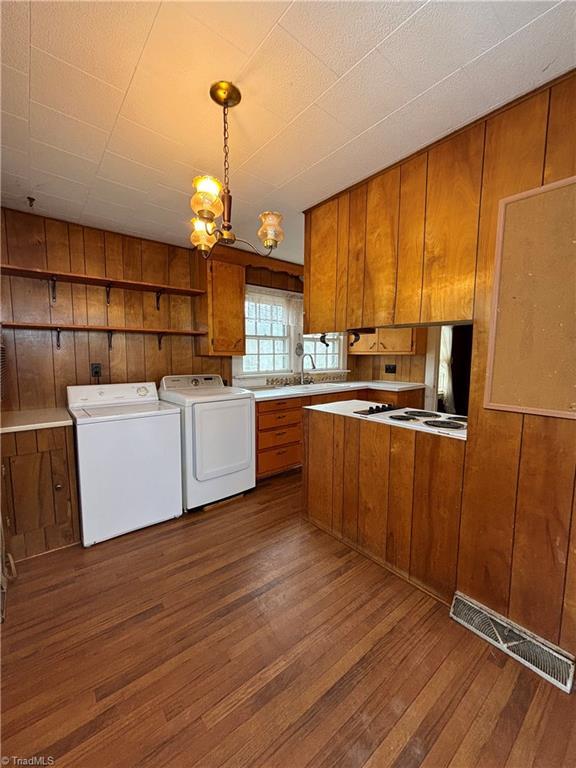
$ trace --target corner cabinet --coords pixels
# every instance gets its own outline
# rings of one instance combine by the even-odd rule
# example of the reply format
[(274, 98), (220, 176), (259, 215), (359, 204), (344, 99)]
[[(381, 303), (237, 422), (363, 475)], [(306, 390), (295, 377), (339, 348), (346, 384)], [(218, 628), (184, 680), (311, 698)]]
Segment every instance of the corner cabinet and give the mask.
[(10, 433), (2, 435), (2, 521), (6, 537), (7, 549), (17, 561), (80, 541), (75, 469), (74, 443), (72, 426)]
[(244, 307), (245, 295), (245, 268), (239, 265), (210, 259), (207, 263), (206, 274), (206, 294), (200, 298), (196, 323), (199, 328), (206, 332), (206, 336), (197, 338), (198, 354), (220, 356), (245, 355), (245, 311)]

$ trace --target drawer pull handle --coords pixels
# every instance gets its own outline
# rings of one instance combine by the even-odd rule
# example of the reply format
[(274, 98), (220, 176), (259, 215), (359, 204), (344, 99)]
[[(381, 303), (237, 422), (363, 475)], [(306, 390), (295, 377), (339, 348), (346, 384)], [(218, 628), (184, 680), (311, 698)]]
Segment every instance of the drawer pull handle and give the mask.
[(287, 450), (276, 451), (276, 455), (281, 456), (279, 455), (283, 455), (288, 452), (287, 451)]
[(62, 488), (63, 487), (61, 483), (56, 483), (58, 484), (55, 484), (54, 488), (56, 491), (60, 491)]
[(286, 431), (283, 431), (275, 433), (275, 436), (278, 437), (284, 436), (286, 433)]
[(287, 417), (284, 415), (278, 415), (276, 418), (279, 420), (285, 419)]

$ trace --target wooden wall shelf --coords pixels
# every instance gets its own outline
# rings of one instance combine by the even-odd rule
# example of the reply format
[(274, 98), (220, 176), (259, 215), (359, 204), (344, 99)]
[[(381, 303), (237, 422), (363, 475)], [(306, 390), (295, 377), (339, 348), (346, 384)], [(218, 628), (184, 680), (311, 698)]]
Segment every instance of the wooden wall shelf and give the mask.
[(60, 335), (62, 331), (85, 332), (103, 332), (108, 334), (109, 344), (110, 349), (112, 346), (112, 337), (114, 333), (122, 333), (156, 335), (158, 338), (158, 345), (160, 350), (162, 345), (162, 340), (164, 336), (205, 336), (208, 332), (190, 329), (191, 330), (184, 330), (160, 328), (135, 328), (120, 326), (108, 326), (40, 323), (10, 322), (3, 322), (1, 327), (6, 328), (25, 330), (45, 330), (56, 331), (57, 335), (57, 348), (60, 348)]
[(34, 268), (23, 267), (1, 263), (0, 268), (2, 273), (8, 276), (22, 277), (43, 280), (48, 280), (51, 286), (51, 294), (52, 302), (56, 303), (56, 285), (58, 281), (63, 282), (100, 286), (106, 289), (107, 304), (110, 304), (110, 290), (114, 288), (152, 292), (156, 294), (156, 309), (160, 309), (160, 298), (162, 294), (182, 295), (192, 297), (205, 294), (205, 290), (197, 288), (183, 287), (122, 279), (81, 274)]

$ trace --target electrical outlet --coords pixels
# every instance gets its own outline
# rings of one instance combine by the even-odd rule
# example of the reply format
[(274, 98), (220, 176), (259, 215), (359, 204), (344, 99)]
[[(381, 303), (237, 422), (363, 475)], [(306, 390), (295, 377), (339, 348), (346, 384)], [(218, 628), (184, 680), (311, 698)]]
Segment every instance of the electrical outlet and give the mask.
[(100, 378), (102, 375), (102, 364), (98, 363), (91, 363), (90, 365), (91, 377), (94, 378)]
[(396, 364), (386, 364), (385, 367), (385, 373), (390, 374), (395, 374), (397, 369), (397, 368)]

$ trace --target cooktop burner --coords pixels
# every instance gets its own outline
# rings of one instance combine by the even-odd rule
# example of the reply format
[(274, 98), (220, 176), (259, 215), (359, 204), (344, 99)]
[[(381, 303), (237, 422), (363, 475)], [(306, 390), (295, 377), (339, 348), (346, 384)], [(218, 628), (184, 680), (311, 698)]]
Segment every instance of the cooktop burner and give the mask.
[(465, 416), (452, 416), (447, 418), (450, 421), (461, 422), (465, 424), (467, 423), (467, 417)]
[(433, 420), (425, 420), (423, 423), (428, 426), (441, 428), (446, 429), (464, 429), (465, 425), (461, 423), (454, 421), (450, 421), (446, 419), (437, 418)]
[(430, 418), (437, 417), (437, 413), (419, 410), (407, 410), (406, 413), (412, 417), (426, 418)]
[(392, 414), (389, 418), (399, 421), (417, 421), (416, 417), (404, 414)]

